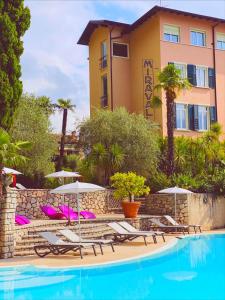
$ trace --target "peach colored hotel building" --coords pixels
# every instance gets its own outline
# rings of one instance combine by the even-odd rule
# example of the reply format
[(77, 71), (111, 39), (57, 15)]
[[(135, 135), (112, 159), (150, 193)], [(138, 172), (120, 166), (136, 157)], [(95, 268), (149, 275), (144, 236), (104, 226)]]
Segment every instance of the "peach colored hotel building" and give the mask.
[(105, 20), (95, 21), (90, 21), (87, 25), (78, 42), (80, 44), (89, 46), (90, 97), (90, 108), (92, 113), (96, 107), (106, 107), (112, 110), (118, 107), (124, 107), (130, 112), (141, 113), (159, 125), (162, 134), (166, 136), (166, 104), (164, 92), (157, 92), (162, 100), (162, 105), (158, 108), (151, 108), (151, 100), (156, 91), (152, 88), (157, 82), (157, 73), (167, 65), (171, 63), (181, 70), (181, 75), (189, 79), (193, 87), (189, 90), (180, 93), (176, 100), (176, 126), (175, 135), (196, 135), (200, 132), (208, 130), (213, 122), (218, 121), (225, 132), (225, 20), (162, 7), (156, 6), (132, 24), (128, 24)]

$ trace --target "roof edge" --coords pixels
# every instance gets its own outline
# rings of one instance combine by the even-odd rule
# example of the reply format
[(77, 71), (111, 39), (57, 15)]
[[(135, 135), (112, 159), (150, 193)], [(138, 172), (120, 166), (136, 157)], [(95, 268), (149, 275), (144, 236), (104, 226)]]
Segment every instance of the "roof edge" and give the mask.
[(90, 38), (95, 29), (99, 26), (116, 26), (123, 27), (124, 31), (124, 33), (128, 33), (133, 30), (134, 30), (148, 19), (154, 15), (159, 12), (165, 12), (182, 15), (197, 18), (209, 20), (216, 23), (225, 23), (225, 19), (218, 18), (210, 16), (202, 15), (185, 11), (178, 10), (170, 8), (158, 6), (154, 6), (153, 8), (148, 11), (142, 16), (138, 19), (132, 24), (130, 24), (119, 22), (108, 20), (93, 20), (88, 23), (78, 41), (77, 44), (85, 45), (89, 45)]
[(86, 45), (88, 45), (90, 40), (90, 38), (95, 29), (100, 26), (107, 26), (105, 27), (114, 26), (122, 27), (125, 31), (125, 29), (127, 30), (130, 25), (130, 24), (119, 22), (108, 20), (92, 20), (90, 21), (89, 21), (83, 32), (78, 41), (77, 44)]

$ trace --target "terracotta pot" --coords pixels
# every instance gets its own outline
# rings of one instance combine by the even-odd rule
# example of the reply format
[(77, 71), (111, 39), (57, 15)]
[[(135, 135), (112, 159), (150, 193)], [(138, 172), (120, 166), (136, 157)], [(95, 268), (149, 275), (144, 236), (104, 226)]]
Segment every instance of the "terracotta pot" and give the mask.
[(122, 202), (122, 206), (124, 214), (125, 217), (128, 218), (136, 218), (138, 213), (139, 208), (141, 204), (140, 202)]

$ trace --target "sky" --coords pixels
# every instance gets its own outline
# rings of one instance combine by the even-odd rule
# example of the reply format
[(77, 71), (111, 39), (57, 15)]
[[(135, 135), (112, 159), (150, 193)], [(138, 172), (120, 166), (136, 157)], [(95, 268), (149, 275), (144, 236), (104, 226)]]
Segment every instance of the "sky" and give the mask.
[[(77, 45), (78, 40), (89, 20), (106, 19), (128, 23), (132, 23), (155, 5), (160, 5), (160, 0), (141, 0), (137, 1), (133, 0), (106, 0), (98, 1), (94, 0), (90, 1), (86, 0), (81, 1), (71, 0), (25, 0), (25, 5), (29, 7), (31, 12), (31, 25), (24, 37), (24, 52), (21, 59), (22, 69), (22, 79), (25, 93), (29, 93), (39, 96), (49, 96), (54, 104), (59, 98), (70, 99), (76, 106), (75, 112), (68, 115), (68, 132), (74, 130), (77, 123), (78, 122), (89, 116), (89, 82), (88, 59), (88, 46)], [(171, 1), (161, 0), (161, 6), (187, 11), (220, 18), (225, 18), (225, 0), (184, 0), (176, 0)], [(52, 117), (52, 127), (55, 132), (61, 131), (61, 123), (62, 115), (58, 113)]]

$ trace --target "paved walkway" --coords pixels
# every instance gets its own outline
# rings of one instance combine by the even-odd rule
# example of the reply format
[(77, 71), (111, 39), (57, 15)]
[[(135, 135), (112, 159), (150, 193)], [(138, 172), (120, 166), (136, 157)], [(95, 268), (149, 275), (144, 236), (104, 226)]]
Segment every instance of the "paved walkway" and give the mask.
[[(85, 255), (82, 261), (78, 255), (79, 254), (70, 254), (58, 256), (48, 256), (44, 258), (40, 258), (36, 256), (21, 257), (10, 259), (4, 260), (0, 260), (0, 267), (13, 266), (19, 265), (30, 264), (38, 266), (59, 267), (64, 267), (81, 266), (93, 264), (99, 264), (104, 263), (133, 258), (142, 255), (147, 255), (169, 246), (173, 244), (177, 240), (175, 235), (166, 235), (166, 243), (163, 243), (160, 237), (158, 237), (158, 243), (153, 245), (152, 239), (148, 237), (148, 246), (144, 245), (143, 239), (139, 238), (131, 242), (128, 242), (121, 244), (115, 246), (115, 253), (113, 253), (110, 247), (104, 247), (104, 255), (102, 256), (99, 250), (96, 258), (92, 251), (85, 251)], [(203, 234), (210, 233), (208, 234), (217, 233), (225, 233), (225, 229), (221, 230), (217, 230), (208, 232), (204, 232)]]

